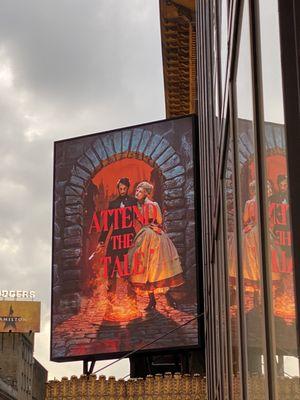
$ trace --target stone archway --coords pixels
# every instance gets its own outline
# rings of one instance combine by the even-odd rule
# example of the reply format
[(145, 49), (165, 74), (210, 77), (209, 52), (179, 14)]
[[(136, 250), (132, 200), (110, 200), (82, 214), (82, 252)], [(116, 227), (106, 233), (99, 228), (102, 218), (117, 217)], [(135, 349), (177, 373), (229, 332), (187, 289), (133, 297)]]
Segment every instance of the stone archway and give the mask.
[(187, 180), (187, 167), (173, 147), (163, 136), (145, 128), (134, 128), (90, 137), (90, 144), (72, 164), (71, 173), (68, 180), (56, 183), (60, 188), (60, 205), (64, 207), (64, 212), (61, 216), (60, 223), (54, 222), (54, 240), (60, 240), (62, 250), (54, 258), (53, 288), (60, 299), (59, 303), (53, 305), (64, 309), (69, 312), (75, 312), (80, 305), (81, 291), (80, 283), (82, 255), (84, 211), (83, 207), (85, 190), (92, 177), (106, 166), (120, 159), (135, 157), (140, 159), (159, 170), (163, 178), (163, 201), (162, 208), (166, 210), (164, 217), (164, 225), (170, 237), (176, 246), (185, 266), (189, 266), (190, 247), (189, 243), (194, 234), (194, 221), (192, 216), (191, 223), (185, 221), (187, 212), (193, 213), (194, 203), (193, 178), (189, 175)]

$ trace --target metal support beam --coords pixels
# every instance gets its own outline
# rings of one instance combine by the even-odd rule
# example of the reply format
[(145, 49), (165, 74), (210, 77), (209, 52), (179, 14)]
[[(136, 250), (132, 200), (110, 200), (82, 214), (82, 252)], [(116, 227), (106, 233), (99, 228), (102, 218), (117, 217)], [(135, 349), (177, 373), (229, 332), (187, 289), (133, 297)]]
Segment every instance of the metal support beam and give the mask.
[[(87, 376), (88, 378), (93, 372), (95, 364), (95, 360), (88, 361), (90, 360), (84, 360), (83, 363), (83, 374)], [(90, 366), (89, 364), (90, 361)]]

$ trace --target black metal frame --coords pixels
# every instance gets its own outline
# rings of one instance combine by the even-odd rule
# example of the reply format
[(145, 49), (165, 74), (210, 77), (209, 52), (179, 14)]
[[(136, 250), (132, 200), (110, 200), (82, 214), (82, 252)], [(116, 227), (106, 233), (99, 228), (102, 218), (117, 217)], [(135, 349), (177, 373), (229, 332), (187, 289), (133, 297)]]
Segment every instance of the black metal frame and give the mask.
[[(219, 278), (222, 276), (224, 256), (218, 250), (217, 242), (219, 235), (219, 227), (223, 220), (222, 190), (227, 148), (231, 135), (236, 136), (236, 110), (235, 79), (238, 57), (243, 4), (248, 1), (249, 7), (250, 41), (253, 101), (253, 118), (256, 147), (260, 207), (259, 210), (262, 252), (262, 265), (268, 265), (267, 236), (267, 225), (266, 194), (264, 190), (265, 175), (264, 168), (264, 121), (260, 37), (259, 0), (231, 0), (229, 4), (227, 69), (224, 92), (220, 94), (220, 27), (219, 14), (215, 18), (219, 24), (216, 37), (218, 53), (215, 60), (212, 60), (211, 51), (214, 47), (213, 42), (214, 36), (211, 13), (215, 4), (215, 11), (221, 6), (220, 1), (212, 0), (197, 0), (196, 5), (198, 80), (198, 100), (201, 175), (204, 186), (201, 191), (202, 213), (203, 267), (205, 311), (206, 358), (208, 383), (208, 399), (219, 398), (221, 389), (221, 398), (233, 398), (231, 375), (228, 379), (228, 392), (224, 386), (226, 370), (219, 371), (219, 362), (224, 363), (224, 358), (217, 350), (218, 337), (216, 329), (215, 308), (218, 295), (223, 297), (222, 284), (216, 282), (215, 269), (220, 267)], [(300, 6), (299, 0), (279, 0), (279, 14), (285, 118), (287, 138), (287, 158), (290, 183), (290, 201), (292, 228), (294, 265), (300, 266), (300, 178), (300, 165), (299, 161), (300, 147)], [(274, 349), (274, 333), (271, 291), (271, 272), (266, 268), (262, 270), (262, 283), (264, 310), (265, 332), (264, 346), (266, 350), (265, 370), (267, 395), (272, 400), (277, 399), (277, 378)], [(241, 398), (248, 400), (247, 388), (248, 375), (247, 371), (246, 334), (244, 323), (243, 293), (239, 290), (240, 311), (239, 315), (240, 335)], [(300, 269), (295, 267), (295, 277), (298, 335), (298, 357), (300, 352)], [(230, 346), (231, 340), (229, 331), (227, 335), (228, 370), (231, 374)], [(219, 106), (219, 122), (213, 125), (215, 105)], [(241, 218), (236, 196), (235, 195), (236, 221)], [(241, 269), (238, 276), (238, 287), (244, 287)], [(235, 184), (238, 191), (237, 163), (235, 159)], [(237, 249), (241, 248), (241, 238), (236, 233)], [(216, 62), (217, 76), (213, 76), (213, 62)], [(219, 88), (218, 96), (222, 99), (215, 99), (217, 83)], [(241, 254), (238, 249), (239, 269), (241, 267)], [(221, 353), (227, 349), (223, 341)], [(211, 160), (215, 155), (218, 160)], [(218, 144), (216, 138), (220, 140)]]
[[(238, 223), (241, 217), (240, 212), (239, 202), (237, 194), (239, 186), (237, 159), (236, 155), (237, 153), (236, 143), (233, 138), (236, 137), (236, 124), (234, 110), (236, 110), (236, 97), (232, 85), (229, 86), (229, 108), (230, 112), (229, 119), (229, 128), (228, 147), (231, 139), (232, 141), (233, 186), (237, 189), (234, 192), (234, 209), (236, 213), (234, 237), (236, 244), (237, 274), (237, 290), (238, 312), (237, 325), (238, 323), (238, 343), (240, 351), (239, 352), (239, 369), (241, 373), (241, 381), (240, 390), (243, 395), (242, 399), (247, 399), (247, 388), (246, 384), (247, 380), (246, 369), (246, 352), (242, 350), (246, 348), (245, 338), (246, 336), (244, 321), (244, 310), (242, 306), (244, 303), (243, 291), (241, 289), (243, 286), (243, 280), (241, 267), (242, 263), (242, 259), (240, 250), (241, 246), (241, 239), (238, 233), (239, 228)], [(230, 398), (233, 398), (233, 392), (233, 388), (228, 388), (232, 390), (229, 392)], [(229, 285), (227, 285), (227, 291), (229, 296)], [(226, 164), (223, 172), (225, 173)], [(223, 212), (225, 213), (225, 208)]]

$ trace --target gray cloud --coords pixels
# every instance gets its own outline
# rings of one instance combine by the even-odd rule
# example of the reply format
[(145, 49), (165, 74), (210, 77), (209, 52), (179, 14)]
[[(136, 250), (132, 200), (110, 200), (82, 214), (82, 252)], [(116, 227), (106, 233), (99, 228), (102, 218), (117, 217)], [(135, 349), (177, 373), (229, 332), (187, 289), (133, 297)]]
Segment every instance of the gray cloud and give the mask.
[[(158, 24), (148, 17), (153, 13), (154, 1), (144, 2), (134, 0), (126, 1), (111, 0), (107, 2), (94, 0), (87, 2), (79, 1), (48, 1), (24, 0), (19, 2), (11, 1), (3, 1), (0, 21), (0, 33), (9, 58), (12, 60), (16, 82), (19, 87), (27, 89), (27, 85), (30, 81), (30, 89), (43, 103), (45, 98), (58, 103), (68, 103), (71, 109), (75, 106), (85, 108), (100, 102), (113, 106), (117, 93), (134, 98), (138, 87), (136, 83), (142, 83), (146, 80), (147, 84), (142, 87), (153, 93), (149, 83), (160, 78), (160, 59), (152, 55), (158, 50), (159, 42)], [(112, 90), (112, 84), (118, 91)]]
[[(36, 355), (50, 371), (50, 377), (59, 377), (81, 372), (81, 364), (75, 363), (58, 365), (49, 362), (49, 341), (52, 190), (52, 153), (54, 140), (164, 118), (161, 54), (159, 31), (158, 0), (112, 0), (108, 1), (90, 0), (86, 2), (82, 0), (2, 0), (0, 18), (0, 193), (0, 238), (1, 288), (36, 289), (43, 306), (42, 333), (36, 336)], [(126, 375), (126, 361), (121, 365), (107, 371), (120, 377)]]

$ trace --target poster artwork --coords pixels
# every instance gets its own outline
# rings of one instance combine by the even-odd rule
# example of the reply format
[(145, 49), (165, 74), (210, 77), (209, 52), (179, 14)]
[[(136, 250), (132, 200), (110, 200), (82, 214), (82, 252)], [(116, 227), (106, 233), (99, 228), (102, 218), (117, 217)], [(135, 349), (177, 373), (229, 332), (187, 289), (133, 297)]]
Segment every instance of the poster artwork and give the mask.
[(40, 302), (34, 301), (1, 300), (0, 303), (0, 332), (30, 333), (31, 332), (40, 332), (40, 311), (41, 307)]
[[(139, 348), (192, 319), (197, 313), (194, 183), (194, 165), (193, 120), (191, 116), (151, 124), (57, 142), (55, 146), (55, 193), (53, 266), (52, 343), (52, 359), (60, 360), (81, 358), (87, 355), (95, 355), (99, 358), (108, 358)], [(147, 350), (197, 346), (198, 342), (198, 324), (196, 319), (147, 348)]]

